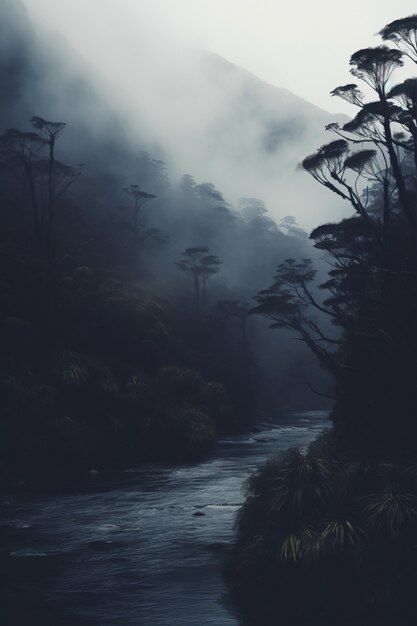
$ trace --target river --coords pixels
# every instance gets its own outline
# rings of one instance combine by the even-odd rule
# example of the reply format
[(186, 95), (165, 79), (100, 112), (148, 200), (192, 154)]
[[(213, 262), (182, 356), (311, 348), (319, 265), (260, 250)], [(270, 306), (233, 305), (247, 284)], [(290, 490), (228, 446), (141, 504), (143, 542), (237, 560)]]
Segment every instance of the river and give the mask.
[(73, 493), (17, 495), (4, 498), (2, 525), (4, 540), (1, 554), (3, 626), (142, 626), (237, 626), (238, 622), (219, 599), (225, 590), (221, 573), (223, 552), (232, 539), (234, 516), (242, 500), (242, 485), (251, 471), (268, 458), (292, 446), (305, 446), (326, 426), (325, 413), (308, 412), (289, 416), (285, 423), (276, 424), (258, 433), (225, 439), (218, 444), (209, 458), (197, 465), (174, 467), (150, 466), (112, 474), (92, 476), (90, 483)]

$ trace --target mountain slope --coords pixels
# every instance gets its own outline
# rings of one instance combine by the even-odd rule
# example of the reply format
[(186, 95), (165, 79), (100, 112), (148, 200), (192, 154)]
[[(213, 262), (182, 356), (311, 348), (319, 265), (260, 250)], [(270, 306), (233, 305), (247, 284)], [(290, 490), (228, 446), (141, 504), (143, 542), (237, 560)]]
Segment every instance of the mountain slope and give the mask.
[[(323, 129), (326, 123), (343, 117), (330, 115), (286, 90), (271, 86), (215, 54), (167, 45), (156, 53), (157, 39), (138, 37), (134, 50), (100, 34), (106, 41), (112, 62), (101, 65), (90, 59), (82, 60), (61, 35), (46, 33), (39, 24), (32, 26), (22, 3), (14, 0), (0, 0), (0, 37), (2, 52), (0, 122), (2, 127), (22, 126), (32, 114), (66, 121), (71, 129), (71, 147), (68, 133), (63, 142), (74, 154), (73, 159), (90, 164), (98, 159), (121, 172), (125, 166), (114, 157), (122, 146), (133, 151), (148, 150), (154, 157), (165, 159), (172, 178), (188, 173), (199, 179), (213, 182), (233, 204), (242, 196), (263, 198), (275, 219), (293, 213), (304, 227), (310, 228), (324, 220), (340, 218), (344, 204), (337, 198), (331, 198), (304, 174), (297, 172), (297, 165), (302, 158), (322, 143), (331, 139)], [(144, 184), (138, 171), (138, 182)]]

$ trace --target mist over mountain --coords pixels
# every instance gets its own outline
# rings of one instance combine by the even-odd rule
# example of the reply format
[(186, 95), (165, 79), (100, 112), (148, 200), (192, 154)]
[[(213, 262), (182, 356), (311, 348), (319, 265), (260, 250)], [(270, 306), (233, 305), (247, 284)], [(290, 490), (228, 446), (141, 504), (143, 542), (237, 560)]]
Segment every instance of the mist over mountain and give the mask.
[[(273, 216), (279, 218), (291, 212), (307, 228), (319, 217), (328, 216), (335, 220), (342, 205), (334, 202), (330, 205), (327, 197), (319, 195), (312, 200), (311, 190), (314, 185), (296, 170), (302, 157), (328, 139), (324, 127), (326, 123), (344, 118), (332, 116), (286, 90), (269, 85), (246, 71), (211, 53), (200, 53), (195, 56), (196, 72), (192, 75), (186, 75), (185, 85), (170, 102), (170, 115), (181, 122), (170, 131), (167, 127), (169, 161), (175, 163), (175, 157), (188, 172), (191, 166), (196, 174), (203, 170), (225, 193), (228, 199), (234, 201), (240, 195), (254, 195), (264, 199)], [(158, 127), (164, 127), (164, 121), (158, 119)], [(293, 193), (296, 185), (298, 194)]]
[[(49, 33), (40, 23), (32, 25), (22, 3), (2, 0), (2, 88), (7, 90), (1, 104), (7, 110), (8, 124), (19, 125), (24, 119), (42, 111), (45, 117), (61, 119), (69, 124), (76, 147), (75, 158), (92, 166), (100, 156), (89, 157), (92, 137), (115, 152), (117, 144), (137, 150), (147, 150), (153, 158), (164, 159), (170, 176), (176, 179), (186, 172), (200, 180), (210, 180), (220, 188), (228, 201), (235, 203), (240, 196), (259, 197), (264, 200), (273, 217), (278, 219), (288, 214), (294, 215), (307, 230), (321, 220), (336, 220), (344, 214), (344, 203), (337, 198), (329, 199), (323, 190), (314, 189), (314, 182), (297, 170), (297, 165), (304, 156), (327, 140), (324, 124), (344, 118), (331, 115), (285, 90), (269, 85), (242, 69), (213, 54), (173, 41), (161, 44), (145, 33), (146, 23), (138, 25), (137, 39), (122, 44), (116, 35), (110, 38), (102, 33), (108, 53), (99, 63), (100, 43), (94, 43), (95, 56), (83, 60), (60, 33)], [(11, 118), (7, 101), (13, 93), (16, 98)]]
[[(240, 63), (320, 101), (315, 89), (329, 84), (339, 61), (336, 50), (359, 37), (366, 10), (350, 8), (349, 20), (328, 0), (319, 5), (227, 0), (0, 0), (0, 498), (6, 510), (0, 572), (5, 574), (0, 603), (8, 625), (197, 624), (316, 624), (409, 623), (414, 611), (417, 504), (415, 464), (417, 272), (417, 78), (397, 82), (417, 56), (417, 14), (393, 21), (378, 32), (383, 44), (354, 51), (347, 66), (359, 84), (341, 84), (331, 92), (358, 109), (350, 122), (250, 73)], [(237, 65), (209, 51), (210, 47), (240, 61)], [(376, 24), (383, 9), (372, 0)], [(270, 71), (275, 49), (278, 74)]]
[[(311, 181), (296, 170), (298, 161), (324, 139), (323, 125), (330, 120), (325, 112), (282, 89), (274, 88), (216, 55), (147, 34), (147, 21), (140, 25), (137, 39), (123, 43), (117, 30), (104, 42), (93, 34), (94, 54), (87, 58), (65, 36), (31, 20), (22, 2), (0, 0), (0, 250), (3, 297), (0, 303), (0, 342), (7, 357), (0, 361), (0, 378), (10, 396), (5, 427), (21, 446), (35, 445), (18, 469), (11, 458), (6, 472), (25, 472), (32, 463), (47, 477), (55, 466), (65, 477), (95, 464), (136, 462), (148, 458), (189, 458), (205, 451), (220, 433), (249, 429), (251, 423), (291, 410), (329, 406), (328, 375), (313, 360), (306, 347), (288, 331), (270, 334), (270, 322), (252, 313), (255, 295), (270, 284), (279, 264), (286, 259), (313, 259), (322, 270), (321, 255), (310, 242), (306, 228), (324, 217), (328, 208), (337, 213), (337, 204), (310, 192)], [(60, 428), (71, 430), (75, 449)], [(25, 426), (33, 412), (33, 429)], [(114, 428), (118, 429), (117, 444), (113, 443)], [(61, 444), (69, 449), (60, 458)], [(98, 448), (90, 443), (101, 437)], [(32, 394), (38, 398), (30, 409)]]
[[(293, 214), (305, 229), (328, 216), (335, 220), (344, 204), (312, 189), (314, 181), (296, 170), (299, 160), (325, 139), (324, 124), (335, 118), (284, 89), (273, 87), (216, 55), (168, 40), (161, 45), (146, 30), (146, 23), (138, 25), (138, 37), (124, 45), (115, 31), (113, 40), (104, 40), (109, 49), (98, 64), (101, 39), (94, 39), (96, 60), (82, 58), (61, 33), (48, 31), (41, 23), (32, 23), (23, 2), (11, 0), (0, 0), (1, 83), (0, 122), (3, 131), (12, 127), (29, 131), (32, 115), (67, 123), (58, 147), (58, 159), (74, 167), (85, 162), (81, 177), (71, 191), (71, 201), (64, 200), (57, 222), (57, 246), (65, 252), (86, 241), (91, 243), (71, 257), (71, 272), (79, 265), (112, 264), (122, 282), (134, 274), (145, 288), (176, 303), (179, 311), (192, 308), (189, 278), (179, 274), (176, 264), (185, 248), (206, 247), (222, 261), (221, 271), (211, 278), (207, 304), (214, 308), (217, 300), (240, 300), (250, 307), (256, 291), (267, 286), (279, 262), (289, 257), (319, 257), (304, 233), (295, 223), (277, 227), (278, 219)], [(313, 367), (303, 346), (284, 333), (272, 339), (264, 321), (251, 319), (254, 349), (273, 396), (282, 395), (279, 403), (297, 395), (299, 386), (311, 397), (304, 380), (322, 374)], [(145, 230), (139, 235), (131, 224), (132, 204), (125, 191), (133, 184), (156, 196), (140, 216)], [(281, 349), (278, 357), (272, 347), (277, 341)]]

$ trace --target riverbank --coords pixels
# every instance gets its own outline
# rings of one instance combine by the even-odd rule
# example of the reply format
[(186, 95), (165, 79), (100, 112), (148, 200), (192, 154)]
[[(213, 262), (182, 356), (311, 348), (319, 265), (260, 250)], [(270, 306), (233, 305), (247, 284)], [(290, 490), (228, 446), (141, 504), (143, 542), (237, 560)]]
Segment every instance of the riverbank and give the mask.
[(76, 494), (21, 494), (3, 503), (6, 538), (2, 551), (1, 566), (3, 574), (7, 570), (1, 603), (7, 626), (36, 625), (59, 626), (136, 626), (140, 624), (159, 626), (235, 626), (239, 622), (218, 599), (226, 591), (222, 575), (223, 556), (232, 540), (234, 517), (242, 501), (241, 485), (251, 472), (268, 458), (296, 445), (305, 446), (328, 424), (323, 413), (306, 414), (290, 417), (282, 424), (252, 435), (243, 435), (222, 439), (204, 462), (193, 466), (150, 466), (123, 472), (104, 473), (88, 482)]
[(233, 551), (226, 570), (232, 597), (237, 609), (244, 613), (250, 624), (267, 624), (290, 620), (297, 624), (316, 623), (333, 619), (342, 624), (348, 618), (356, 623), (362, 620), (391, 626), (399, 621), (413, 620), (417, 614), (415, 591), (417, 582), (415, 540), (417, 529), (417, 503), (415, 466), (413, 457), (363, 456), (329, 431), (312, 442), (307, 450), (290, 449), (279, 458), (270, 460), (253, 474), (248, 481), (245, 501), (237, 517), (237, 531)]

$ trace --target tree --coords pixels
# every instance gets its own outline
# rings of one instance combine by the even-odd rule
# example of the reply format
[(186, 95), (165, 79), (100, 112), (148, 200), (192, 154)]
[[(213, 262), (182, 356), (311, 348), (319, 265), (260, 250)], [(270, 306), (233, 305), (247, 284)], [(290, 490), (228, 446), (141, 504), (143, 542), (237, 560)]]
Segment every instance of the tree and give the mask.
[(201, 304), (205, 305), (207, 297), (206, 291), (206, 287), (209, 277), (217, 273), (219, 270), (221, 262), (217, 256), (209, 254), (209, 248), (204, 246), (202, 247), (194, 247), (188, 248), (182, 253), (183, 259), (175, 263), (179, 270), (191, 276), (193, 281), (196, 312), (200, 314)]
[(308, 234), (301, 228), (296, 220), (293, 216), (288, 215), (281, 219), (279, 226), (280, 230), (285, 232), (286, 236), (296, 238), (302, 240), (308, 239)]
[(45, 252), (50, 261), (52, 255), (52, 240), (54, 228), (54, 215), (55, 203), (66, 190), (78, 177), (80, 173), (67, 166), (64, 165), (55, 159), (55, 146), (57, 141), (61, 136), (66, 126), (64, 122), (55, 122), (46, 120), (38, 116), (31, 117), (31, 124), (38, 132), (48, 149), (48, 160), (38, 162), (38, 167), (40, 174), (46, 173), (48, 194), (47, 195), (47, 207), (46, 211), (42, 211), (41, 222), (41, 230), (45, 231), (43, 245)]
[(201, 199), (213, 203), (224, 203), (224, 199), (223, 195), (220, 191), (216, 189), (215, 185), (212, 183), (202, 183), (194, 186), (193, 189)]
[[(356, 116), (341, 127), (337, 123), (326, 126), (339, 137), (323, 146), (302, 161), (301, 167), (319, 183), (348, 202), (354, 211), (353, 216), (339, 222), (320, 225), (310, 235), (316, 247), (327, 254), (331, 267), (327, 280), (318, 287), (326, 294), (321, 298), (313, 286), (315, 273), (309, 260), (296, 261), (290, 258), (280, 265), (271, 287), (258, 294), (254, 312), (271, 318), (273, 328), (294, 329), (338, 383), (338, 399), (333, 415), (338, 425), (356, 436), (360, 436), (373, 445), (394, 445), (388, 437), (392, 416), (398, 414), (397, 439), (410, 445), (417, 411), (414, 389), (417, 372), (415, 353), (417, 341), (416, 209), (417, 205), (416, 79), (410, 78), (396, 85), (392, 83), (396, 70), (403, 66), (403, 45), (413, 46), (415, 39), (415, 17), (394, 23), (383, 29), (384, 38), (396, 42), (398, 50), (385, 45), (362, 49), (352, 55), (350, 62), (352, 74), (373, 89), (377, 99), (368, 103), (358, 85), (353, 83), (337, 87), (330, 93), (344, 99), (359, 109)], [(338, 330), (336, 334), (323, 331), (323, 319), (328, 319)], [(313, 311), (321, 315), (321, 323), (311, 316)]]
[(385, 26), (379, 33), (383, 40), (393, 42), (405, 56), (417, 63), (417, 14), (414, 14), (405, 18), (398, 19)]
[(124, 189), (127, 194), (132, 197), (133, 201), (133, 223), (135, 228), (137, 228), (139, 224), (140, 213), (143, 206), (146, 202), (152, 199), (156, 198), (156, 195), (148, 193), (144, 191), (137, 184), (133, 184), (128, 187)]
[[(348, 202), (353, 214), (339, 222), (320, 225), (310, 235), (316, 248), (325, 253), (331, 268), (324, 283), (314, 286), (317, 276), (310, 259), (288, 259), (280, 264), (271, 286), (256, 295), (257, 305), (252, 312), (270, 318), (272, 327), (293, 330), (337, 381), (336, 404), (331, 415), (335, 427), (318, 437), (303, 454), (296, 450), (269, 462), (249, 480), (246, 500), (236, 520), (237, 536), (230, 567), (231, 591), (241, 608), (258, 617), (266, 608), (264, 621), (269, 623), (278, 615), (286, 612), (291, 620), (306, 617), (297, 612), (297, 601), (302, 597), (309, 617), (323, 619), (323, 605), (329, 616), (350, 611), (353, 621), (366, 613), (377, 619), (403, 615), (407, 620), (415, 611), (415, 555), (410, 553), (410, 537), (416, 533), (417, 511), (415, 472), (417, 397), (417, 258), (416, 221), (415, 97), (413, 83), (390, 84), (396, 68), (402, 65), (402, 51), (384, 46), (360, 50), (351, 57), (352, 72), (375, 90), (378, 100), (368, 103), (356, 84), (343, 85), (332, 92), (360, 109), (356, 117), (341, 128), (336, 123), (327, 127), (339, 136), (304, 159), (301, 167), (319, 183)], [(394, 33), (402, 32), (397, 23), (416, 23), (414, 19), (397, 20)]]
[[(35, 238), (39, 254), (51, 262), (53, 257), (53, 245), (55, 214), (56, 203), (81, 174), (82, 165), (75, 169), (57, 160), (55, 156), (55, 144), (64, 131), (65, 123), (47, 121), (40, 117), (32, 117), (31, 122), (37, 132), (23, 132), (17, 129), (9, 129), (0, 138), (2, 160), (12, 167), (17, 167), (23, 169), (29, 193), (34, 221)], [(42, 152), (46, 147), (48, 155), (46, 159), (41, 158)], [(42, 200), (46, 194), (46, 205)]]
[(336, 317), (337, 313), (334, 306), (328, 309), (318, 303), (311, 291), (310, 286), (316, 274), (310, 259), (304, 259), (299, 263), (290, 258), (279, 265), (272, 285), (267, 289), (260, 291), (256, 297), (257, 305), (252, 309), (251, 314), (259, 314), (271, 320), (271, 329), (284, 328), (296, 331), (302, 340), (312, 351), (318, 359), (323, 367), (332, 373), (338, 382), (342, 383), (343, 377), (341, 368), (336, 353), (321, 345), (340, 346), (340, 339), (326, 337), (309, 313), (311, 307), (331, 317)]
[(249, 221), (264, 217), (268, 212), (265, 206), (265, 202), (261, 199), (250, 197), (243, 197), (239, 199), (239, 208), (244, 218)]

